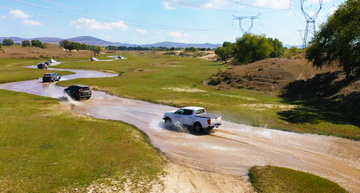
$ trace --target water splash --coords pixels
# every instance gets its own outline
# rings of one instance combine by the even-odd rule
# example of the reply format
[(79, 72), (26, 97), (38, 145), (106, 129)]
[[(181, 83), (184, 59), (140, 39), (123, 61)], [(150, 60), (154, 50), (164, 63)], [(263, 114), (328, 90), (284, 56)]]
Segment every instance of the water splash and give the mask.
[(84, 103), (82, 103), (79, 101), (74, 100), (73, 98), (68, 95), (69, 94), (64, 93), (66, 98), (70, 104), (77, 106), (80, 106)]

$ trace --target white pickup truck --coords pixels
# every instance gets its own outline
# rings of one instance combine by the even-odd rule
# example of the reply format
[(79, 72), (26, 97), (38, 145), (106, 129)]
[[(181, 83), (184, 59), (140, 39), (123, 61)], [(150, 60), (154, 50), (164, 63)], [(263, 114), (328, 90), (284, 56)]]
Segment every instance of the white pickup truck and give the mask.
[(175, 123), (179, 123), (185, 126), (192, 126), (196, 132), (200, 133), (206, 130), (208, 131), (214, 128), (215, 127), (219, 127), (221, 124), (221, 116), (213, 114), (210, 114), (206, 113), (205, 109), (201, 107), (185, 107), (176, 111), (168, 112), (164, 113), (163, 120), (164, 120), (166, 125), (169, 125)]

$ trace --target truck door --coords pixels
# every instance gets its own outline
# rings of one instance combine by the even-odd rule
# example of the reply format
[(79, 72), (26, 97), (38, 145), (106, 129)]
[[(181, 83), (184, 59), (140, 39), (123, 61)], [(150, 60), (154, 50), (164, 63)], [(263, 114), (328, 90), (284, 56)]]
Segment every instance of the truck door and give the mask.
[(192, 126), (193, 122), (193, 112), (192, 110), (184, 109), (185, 111), (184, 110), (184, 115), (182, 115), (182, 120), (181, 120), (184, 126), (185, 125)]
[(181, 123), (182, 123), (182, 116), (184, 115), (185, 111), (184, 109), (181, 109), (177, 110), (174, 114), (173, 122), (176, 123), (176, 122)]

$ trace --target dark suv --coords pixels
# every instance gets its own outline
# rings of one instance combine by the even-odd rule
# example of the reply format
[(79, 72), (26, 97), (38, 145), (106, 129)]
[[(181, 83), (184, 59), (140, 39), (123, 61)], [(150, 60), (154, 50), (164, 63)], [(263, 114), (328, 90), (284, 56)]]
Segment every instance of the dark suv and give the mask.
[(39, 63), (37, 66), (38, 69), (48, 69), (48, 65), (45, 63)]
[(88, 99), (90, 98), (92, 93), (90, 88), (88, 86), (84, 85), (73, 85), (65, 89), (64, 90), (64, 91), (67, 95), (76, 100), (83, 100)]
[(47, 73), (45, 74), (44, 74), (43, 78), (43, 82), (52, 82), (59, 81), (61, 77), (61, 76), (55, 73)]

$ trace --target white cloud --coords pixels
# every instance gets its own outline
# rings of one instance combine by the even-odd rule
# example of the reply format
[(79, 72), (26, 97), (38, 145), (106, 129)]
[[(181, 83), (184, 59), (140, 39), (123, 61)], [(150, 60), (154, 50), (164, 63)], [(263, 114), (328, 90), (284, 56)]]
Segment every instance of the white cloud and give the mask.
[(96, 19), (81, 18), (77, 20), (70, 23), (72, 25), (79, 29), (98, 30), (111, 30), (115, 29), (126, 30), (128, 29), (128, 27), (123, 21), (111, 22), (106, 22), (102, 23), (97, 21)]
[(176, 7), (172, 7), (171, 8), (170, 3), (169, 1), (164, 1), (163, 4), (165, 8), (165, 9), (170, 10), (176, 9), (174, 8)]
[(254, 4), (253, 4), (254, 6), (270, 8), (275, 9), (284, 9), (289, 8), (290, 2), (290, 0), (256, 0)]
[(25, 19), (31, 17), (31, 16), (25, 13), (20, 10), (11, 10), (10, 12), (9, 10), (9, 15), (10, 15), (15, 18), (20, 19)]
[(33, 26), (42, 26), (43, 24), (37, 21), (31, 20), (23, 20), (23, 24)]
[(0, 19), (3, 19), (7, 17), (3, 15), (0, 15)]
[[(205, 9), (227, 9), (231, 10), (235, 8), (240, 9), (249, 6), (261, 7), (275, 9), (284, 9), (289, 7), (290, 1), (291, 0), (225, 0), (196, 0), (198, 1), (190, 0), (163, 0), (163, 4), (166, 10), (167, 9), (174, 9), (178, 7), (184, 7), (198, 9), (198, 8)], [(328, 0), (323, 0), (326, 1), (330, 1)], [(315, 0), (311, 0), (309, 1), (313, 1)]]
[(146, 30), (140, 29), (136, 29), (136, 32), (142, 34), (147, 34), (149, 32)]
[(201, 6), (204, 8), (213, 9), (219, 9), (225, 7), (226, 7), (226, 2), (222, 0), (212, 0), (208, 2)]
[(188, 41), (188, 39), (190, 35), (185, 33), (177, 32), (169, 32), (167, 35), (170, 37), (176, 39), (174, 40), (180, 42), (184, 43), (187, 43)]

